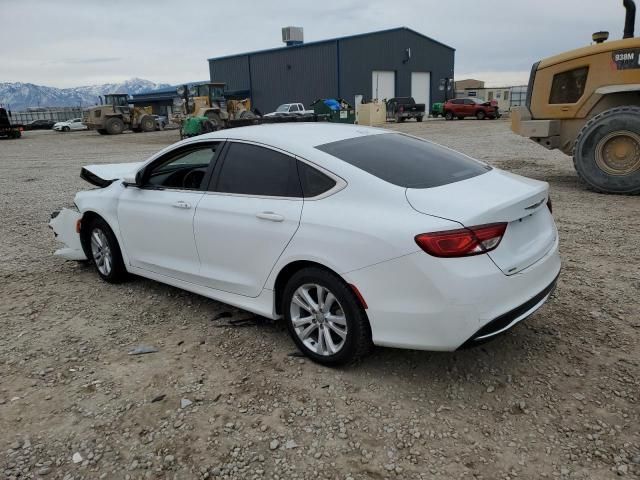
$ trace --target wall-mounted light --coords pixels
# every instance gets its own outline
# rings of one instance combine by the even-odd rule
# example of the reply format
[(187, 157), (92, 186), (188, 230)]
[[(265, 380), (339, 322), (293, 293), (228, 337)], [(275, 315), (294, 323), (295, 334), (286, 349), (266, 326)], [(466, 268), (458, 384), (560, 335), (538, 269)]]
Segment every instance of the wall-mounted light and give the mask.
[(402, 63), (405, 64), (411, 59), (411, 48), (407, 48), (406, 50), (405, 48), (405, 57)]

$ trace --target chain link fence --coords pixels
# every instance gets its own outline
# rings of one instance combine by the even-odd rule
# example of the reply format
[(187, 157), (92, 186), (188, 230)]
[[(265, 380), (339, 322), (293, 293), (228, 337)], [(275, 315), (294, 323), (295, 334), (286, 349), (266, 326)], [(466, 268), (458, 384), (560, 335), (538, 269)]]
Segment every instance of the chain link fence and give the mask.
[(49, 108), (37, 109), (15, 112), (17, 111), (12, 111), (12, 123), (19, 124), (23, 124), (35, 120), (51, 120), (56, 122), (65, 121), (74, 118), (78, 118), (82, 117), (82, 108), (78, 107), (63, 107), (59, 108)]

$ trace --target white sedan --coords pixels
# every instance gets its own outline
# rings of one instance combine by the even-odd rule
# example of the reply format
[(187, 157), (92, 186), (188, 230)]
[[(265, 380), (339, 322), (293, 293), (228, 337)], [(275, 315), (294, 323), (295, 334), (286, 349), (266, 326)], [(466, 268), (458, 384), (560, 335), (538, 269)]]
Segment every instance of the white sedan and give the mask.
[(64, 132), (68, 132), (72, 130), (86, 130), (89, 128), (82, 123), (82, 118), (75, 118), (67, 121), (60, 122), (54, 123), (53, 130)]
[(559, 273), (558, 236), (551, 210), (547, 184), (508, 173), (441, 146), (396, 132), (350, 125), (309, 123), (253, 126), (215, 132), (176, 143), (141, 163), (86, 166), (80, 176), (101, 188), (79, 192), (74, 199), (79, 211), (64, 209), (53, 218), (50, 225), (66, 247), (55, 253), (70, 260), (91, 259), (104, 281), (119, 282), (131, 273), (176, 286), (273, 319), (284, 318), (295, 344), (312, 359), (323, 364), (343, 364), (365, 355), (372, 345), (450, 351), (480, 343), (506, 331), (538, 309), (550, 297)]

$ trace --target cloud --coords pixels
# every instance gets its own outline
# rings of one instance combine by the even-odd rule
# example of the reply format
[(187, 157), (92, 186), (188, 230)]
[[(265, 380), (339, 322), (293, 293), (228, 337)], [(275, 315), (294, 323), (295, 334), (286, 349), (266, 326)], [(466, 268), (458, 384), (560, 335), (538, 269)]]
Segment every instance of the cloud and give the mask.
[(401, 26), (406, 26), (456, 48), (456, 77), (461, 72), (527, 72), (535, 61), (562, 51), (589, 44), (591, 32), (609, 29), (612, 39), (621, 37), (625, 12), (618, 1), (586, 0), (539, 0), (535, 2), (507, 0), (404, 0), (400, 2), (385, 0), (236, 0), (232, 2), (209, 0), (190, 0), (186, 9), (172, 0), (112, 0), (105, 2), (78, 0), (32, 0), (26, 1), (0, 0), (4, 20), (0, 35), (0, 43), (11, 46), (0, 51), (0, 81), (20, 81), (63, 87), (125, 79), (135, 76), (166, 83), (178, 83), (208, 78), (207, 58), (281, 46), (280, 28), (287, 25), (304, 26), (306, 41), (312, 41)]

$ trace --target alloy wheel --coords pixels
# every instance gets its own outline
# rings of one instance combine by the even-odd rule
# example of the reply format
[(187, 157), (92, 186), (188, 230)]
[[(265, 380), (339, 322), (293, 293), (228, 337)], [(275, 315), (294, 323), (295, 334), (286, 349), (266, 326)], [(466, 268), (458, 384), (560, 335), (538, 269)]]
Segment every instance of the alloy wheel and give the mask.
[(336, 354), (344, 347), (348, 333), (347, 320), (343, 309), (336, 297), (329, 289), (321, 285), (313, 283), (301, 285), (295, 292), (291, 300), (290, 309), (291, 322), (296, 335), (309, 350), (317, 355), (328, 356)]
[(107, 238), (104, 232), (99, 228), (94, 228), (91, 234), (91, 248), (93, 259), (97, 269), (102, 275), (107, 276), (111, 273), (113, 262), (113, 258), (110, 246)]

